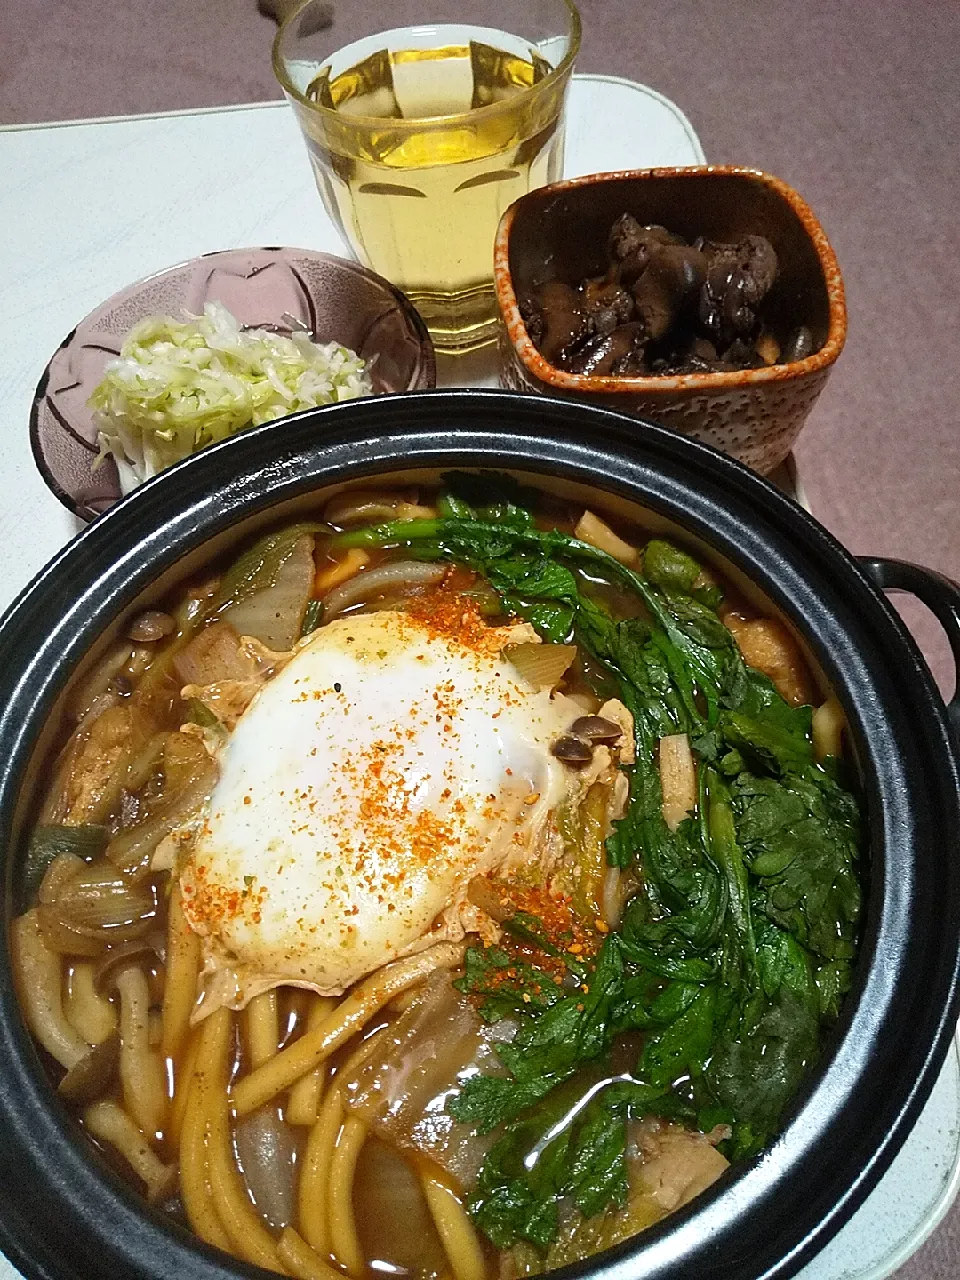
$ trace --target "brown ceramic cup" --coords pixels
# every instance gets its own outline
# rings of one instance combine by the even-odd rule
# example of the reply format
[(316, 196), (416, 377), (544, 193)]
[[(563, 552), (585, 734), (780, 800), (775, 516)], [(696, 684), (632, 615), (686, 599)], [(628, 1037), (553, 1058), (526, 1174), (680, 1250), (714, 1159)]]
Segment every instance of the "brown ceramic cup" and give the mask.
[[(841, 274), (828, 238), (809, 206), (791, 187), (771, 175), (745, 168), (706, 166), (599, 174), (553, 184), (522, 197), (503, 214), (495, 244), (495, 279), (500, 318), (499, 343), (500, 382), (505, 388), (582, 399), (657, 422), (719, 448), (762, 473), (770, 473), (787, 457), (843, 346), (846, 332), (846, 312)], [(751, 233), (766, 236), (776, 249), (781, 271), (769, 299), (768, 323), (780, 338), (802, 324), (813, 334), (814, 350), (807, 358), (747, 370), (639, 376), (593, 376), (568, 373), (548, 363), (534, 345), (519, 310), (518, 299), (550, 278), (573, 284), (607, 270), (606, 247), (610, 226), (626, 211), (645, 224), (660, 224), (692, 241), (699, 235), (717, 242), (734, 242)]]

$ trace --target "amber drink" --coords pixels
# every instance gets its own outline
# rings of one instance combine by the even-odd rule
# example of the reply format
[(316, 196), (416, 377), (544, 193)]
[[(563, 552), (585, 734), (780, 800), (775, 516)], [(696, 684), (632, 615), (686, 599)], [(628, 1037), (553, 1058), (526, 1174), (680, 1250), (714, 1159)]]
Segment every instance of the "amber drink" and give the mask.
[[(473, 349), (494, 336), (496, 313), (492, 265), (494, 235), (501, 215), (516, 198), (562, 176), (564, 98), (579, 38), (579, 21), (566, 0), (531, 5), (514, 35), (501, 29), (438, 21), (363, 37), (324, 57), (315, 34), (312, 54), (292, 38), (298, 14), (279, 32), (275, 54), (278, 74), (297, 114), (323, 202), (349, 245), (364, 263), (403, 289), (421, 312), (438, 347), (451, 351)], [(541, 20), (549, 10), (556, 16), (553, 25)], [(534, 31), (536, 14), (541, 15), (540, 34)], [(502, 20), (510, 5), (498, 7)]]

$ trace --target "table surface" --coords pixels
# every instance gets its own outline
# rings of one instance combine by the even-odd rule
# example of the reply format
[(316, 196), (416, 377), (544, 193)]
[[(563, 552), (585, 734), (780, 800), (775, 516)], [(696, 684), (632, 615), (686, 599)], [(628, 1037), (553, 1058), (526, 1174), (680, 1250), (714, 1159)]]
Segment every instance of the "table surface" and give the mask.
[[(0, 533), (6, 553), (0, 565), (0, 606), (6, 603), (77, 529), (77, 521), (48, 493), (32, 463), (26, 429), (30, 398), (48, 357), (77, 320), (105, 297), (134, 279), (199, 253), (234, 245), (298, 244), (342, 254), (343, 246), (319, 204), (292, 115), (281, 103), (1, 130), (0, 161), (6, 179), (0, 191), (0, 223), (5, 229), (5, 298), (0, 331), (5, 357), (0, 370), (0, 472), (6, 482), (0, 501)], [(931, 1231), (956, 1195), (960, 1144), (960, 1057), (954, 1045), (927, 1108), (888, 1174), (850, 1223), (800, 1275), (803, 1280), (877, 1280), (890, 1274)], [(576, 77), (572, 91), (567, 150), (566, 175), (642, 165), (703, 162), (697, 136), (684, 116), (663, 96), (614, 77)], [(489, 352), (465, 361), (441, 362), (440, 384), (487, 383), (492, 375)], [(130, 176), (141, 172), (147, 156), (152, 180), (149, 198)], [(618, 130), (596, 131), (593, 121), (614, 118), (622, 124)]]

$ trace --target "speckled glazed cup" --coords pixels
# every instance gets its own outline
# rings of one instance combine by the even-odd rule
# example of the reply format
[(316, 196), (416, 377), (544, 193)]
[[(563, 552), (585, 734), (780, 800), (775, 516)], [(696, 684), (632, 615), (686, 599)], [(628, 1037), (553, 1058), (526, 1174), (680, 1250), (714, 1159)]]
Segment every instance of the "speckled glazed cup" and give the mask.
[[(770, 473), (787, 457), (845, 342), (846, 312), (840, 269), (823, 229), (807, 203), (788, 185), (765, 173), (744, 168), (705, 166), (598, 174), (551, 185), (520, 198), (502, 217), (495, 245), (495, 279), (500, 318), (499, 339), (500, 382), (504, 388), (581, 399), (654, 421), (719, 448), (762, 473)], [(606, 270), (605, 252), (610, 225), (626, 210), (644, 224), (660, 224), (692, 241), (698, 236), (721, 242), (736, 241), (748, 234), (766, 235), (776, 249), (781, 271), (770, 301), (773, 330), (808, 326), (812, 332), (816, 350), (805, 359), (748, 370), (653, 376), (589, 376), (568, 373), (546, 362), (530, 339), (517, 300), (549, 278), (572, 284)]]

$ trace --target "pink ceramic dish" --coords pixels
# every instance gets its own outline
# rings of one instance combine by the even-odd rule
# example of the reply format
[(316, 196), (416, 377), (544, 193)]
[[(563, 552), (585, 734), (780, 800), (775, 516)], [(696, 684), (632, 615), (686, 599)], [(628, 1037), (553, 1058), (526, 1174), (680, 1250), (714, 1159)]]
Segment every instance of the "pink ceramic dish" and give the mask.
[[(500, 380), (503, 387), (582, 399), (655, 421), (720, 448), (762, 473), (770, 473), (787, 457), (845, 342), (846, 312), (841, 272), (823, 229), (806, 202), (784, 182), (759, 171), (733, 167), (706, 166), (656, 169), (593, 175), (559, 183), (526, 194), (505, 212), (495, 244), (495, 276), (500, 318)], [(520, 313), (517, 300), (550, 278), (573, 284), (605, 270), (604, 252), (610, 227), (626, 211), (645, 224), (661, 224), (691, 241), (700, 235), (717, 242), (736, 241), (748, 234), (766, 235), (777, 252), (781, 272), (770, 298), (772, 325), (782, 333), (801, 324), (812, 330), (815, 351), (804, 359), (747, 370), (640, 376), (593, 376), (568, 373), (548, 363), (533, 344)]]
[(421, 317), (407, 298), (384, 279), (353, 262), (311, 250), (288, 248), (253, 248), (216, 252), (167, 268), (116, 293), (83, 320), (61, 344), (39, 382), (31, 410), (30, 433), (34, 456), (43, 478), (59, 500), (83, 519), (91, 520), (120, 498), (119, 480), (111, 458), (97, 465), (96, 429), (87, 402), (109, 360), (119, 354), (121, 343), (133, 325), (148, 315), (201, 313), (205, 302), (219, 300), (246, 326), (282, 325), (284, 312), (305, 324), (319, 343), (338, 341), (368, 360), (375, 394), (430, 389), (436, 384), (434, 348)]

